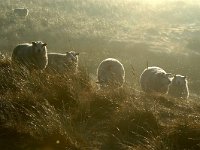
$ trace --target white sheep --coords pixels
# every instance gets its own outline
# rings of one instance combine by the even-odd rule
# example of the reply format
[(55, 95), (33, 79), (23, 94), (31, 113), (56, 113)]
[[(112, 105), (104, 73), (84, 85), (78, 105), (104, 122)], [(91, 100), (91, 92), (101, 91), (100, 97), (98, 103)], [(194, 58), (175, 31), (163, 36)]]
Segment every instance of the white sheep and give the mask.
[(113, 88), (117, 88), (122, 86), (125, 81), (125, 71), (123, 66), (121, 62), (116, 59), (112, 58), (108, 58), (104, 60), (99, 64), (97, 71), (97, 75), (98, 79), (97, 83), (99, 83), (101, 89), (102, 88), (107, 88), (105, 87)]
[(147, 93), (154, 94), (164, 94), (168, 92), (169, 85), (171, 82), (170, 78), (168, 77), (172, 74), (170, 73), (166, 73), (162, 68), (153, 66), (154, 67), (149, 67), (145, 69), (142, 73), (140, 77), (140, 84), (143, 91)]
[(13, 64), (17, 64), (17, 66), (25, 66), (30, 72), (35, 69), (36, 70), (42, 70), (46, 68), (48, 61), (47, 53), (47, 49), (46, 45), (48, 44), (41, 42), (43, 41), (37, 41), (35, 42), (29, 43), (25, 43), (17, 45), (14, 49), (12, 55), (12, 62)]
[(187, 77), (185, 76), (180, 75), (176, 75), (172, 78), (172, 82), (170, 86), (169, 87), (168, 95), (169, 95), (176, 98), (186, 98), (186, 100), (189, 96), (188, 84)]
[(66, 52), (66, 54), (56, 53), (48, 53), (48, 61), (47, 70), (55, 71), (59, 73), (62, 73), (66, 71), (73, 73), (76, 73), (78, 68), (78, 55), (80, 54), (74, 51), (69, 51), (71, 52)]
[(28, 16), (29, 12), (30, 11), (26, 8), (15, 8), (13, 11), (15, 15), (22, 17), (24, 17)]

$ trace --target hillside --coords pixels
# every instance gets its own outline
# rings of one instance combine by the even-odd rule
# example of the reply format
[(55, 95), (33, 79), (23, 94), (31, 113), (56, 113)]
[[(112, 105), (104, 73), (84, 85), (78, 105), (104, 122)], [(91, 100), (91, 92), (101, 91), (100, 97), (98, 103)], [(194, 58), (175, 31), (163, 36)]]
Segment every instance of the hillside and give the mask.
[[(200, 149), (200, 80), (199, 61), (200, 53), (199, 49), (200, 15), (200, 2), (194, 0), (189, 2), (185, 1), (163, 1), (151, 3), (147, 1), (124, 0), (45, 0), (41, 1), (37, 0), (10, 0), (8, 1), (1, 1), (0, 10), (0, 52), (7, 55), (5, 60), (1, 60), (0, 65), (1, 70), (0, 99), (0, 147), (5, 150), (60, 150), (64, 149), (130, 150), (195, 150)], [(79, 63), (80, 71), (77, 75), (41, 73), (34, 72), (31, 76), (22, 75), (11, 67), (10, 56), (14, 47), (19, 43), (35, 41), (38, 40), (46, 41), (49, 52), (64, 52), (72, 50), (80, 52)], [(167, 96), (152, 96), (146, 95), (141, 91), (138, 81), (139, 77), (147, 62), (151, 66), (155, 65), (163, 68), (170, 73), (187, 75), (189, 82), (190, 96), (188, 100), (171, 98)], [(107, 91), (98, 90), (96, 83), (96, 69), (101, 60), (108, 57), (118, 58), (124, 65), (126, 72), (126, 82), (123, 88)], [(20, 18), (13, 13), (13, 8), (24, 7), (29, 9), (29, 16)]]

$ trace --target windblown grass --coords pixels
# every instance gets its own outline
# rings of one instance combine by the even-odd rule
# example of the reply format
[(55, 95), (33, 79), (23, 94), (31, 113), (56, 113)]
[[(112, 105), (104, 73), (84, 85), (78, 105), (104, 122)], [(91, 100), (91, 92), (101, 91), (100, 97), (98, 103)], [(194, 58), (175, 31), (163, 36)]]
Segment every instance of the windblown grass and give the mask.
[[(6, 150), (53, 150), (76, 149), (91, 150), (95, 149), (104, 150), (178, 150), (186, 149), (191, 150), (200, 149), (200, 106), (199, 97), (200, 83), (198, 42), (199, 36), (199, 2), (194, 0), (189, 2), (165, 1), (165, 3), (155, 3), (150, 5), (145, 2), (114, 0), (42, 0), (21, 0), (15, 1), (1, 1), (0, 12), (0, 51), (9, 55), (0, 61), (0, 148)], [(80, 70), (75, 76), (68, 73), (60, 74), (44, 72), (42, 73), (34, 72), (29, 75), (23, 70), (13, 69), (9, 56), (15, 46), (19, 43), (30, 42), (36, 40), (42, 40), (48, 43), (48, 52), (64, 52), (73, 49), (80, 52)], [(159, 65), (168, 72), (188, 75), (191, 96), (189, 100), (175, 99), (165, 96), (149, 96), (140, 91), (138, 80), (140, 74), (145, 67), (148, 60), (149, 65)], [(126, 82), (123, 88), (101, 91), (95, 83), (96, 79), (96, 69), (99, 63), (107, 57), (113, 57), (119, 59), (124, 65), (126, 72)], [(29, 15), (25, 18), (20, 18), (13, 15), (12, 9), (17, 7), (25, 7), (29, 9)]]
[[(199, 113), (200, 103), (190, 98), (188, 101), (156, 96), (148, 96), (137, 90), (126, 85), (119, 89), (103, 91), (98, 89), (90, 78), (87, 72), (84, 68), (80, 68), (80, 70), (76, 75), (72, 74), (51, 74), (46, 72), (40, 73), (34, 72), (25, 80), (18, 80), (19, 85), (24, 86), (17, 86), (13, 89), (14, 82), (11, 84), (6, 80), (1, 82), (4, 87), (4, 91), (0, 96), (0, 128), (1, 132), (0, 137), (0, 146), (4, 149), (31, 149), (35, 150), (40, 149), (52, 149), (56, 150), (73, 149), (100, 149), (105, 150), (114, 149), (118, 150), (135, 149), (148, 149), (157, 150), (166, 149), (175, 150), (188, 149), (193, 150), (199, 148), (200, 141), (199, 137), (200, 133), (200, 117)], [(16, 81), (16, 71), (13, 70), (9, 59), (2, 61), (0, 67), (6, 69), (0, 74), (3, 78), (5, 72), (8, 79), (14, 79), (10, 81)], [(11, 71), (8, 75), (6, 71)], [(17, 75), (17, 79), (21, 78)]]

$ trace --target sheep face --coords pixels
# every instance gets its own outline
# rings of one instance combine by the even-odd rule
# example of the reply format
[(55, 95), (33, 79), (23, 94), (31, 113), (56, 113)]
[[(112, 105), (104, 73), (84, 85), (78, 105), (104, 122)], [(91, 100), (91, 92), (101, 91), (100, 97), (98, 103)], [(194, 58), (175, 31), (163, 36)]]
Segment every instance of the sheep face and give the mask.
[(69, 51), (71, 52), (66, 52), (66, 58), (68, 63), (77, 63), (78, 59), (78, 55), (80, 54), (73, 51)]
[(46, 46), (47, 44), (46, 43), (38, 42), (32, 42), (33, 47), (34, 51), (35, 54), (39, 54), (42, 55), (40, 54), (46, 55), (47, 54), (47, 50)]
[(183, 87), (187, 84), (187, 80), (186, 76), (179, 75), (175, 75), (173, 79), (172, 80), (172, 84), (177, 86), (178, 87)]
[(168, 95), (169, 95), (176, 98), (186, 98), (186, 100), (189, 96), (189, 91), (187, 82), (187, 78), (185, 76), (179, 75), (175, 75), (172, 80), (172, 83), (169, 87)]
[(37, 42), (32, 42), (32, 61), (31, 59), (32, 63), (31, 61), (32, 65), (32, 68), (37, 69), (41, 69), (42, 71), (45, 67), (46, 69), (47, 62), (48, 64), (47, 48), (46, 46), (47, 44), (40, 41), (35, 41)]

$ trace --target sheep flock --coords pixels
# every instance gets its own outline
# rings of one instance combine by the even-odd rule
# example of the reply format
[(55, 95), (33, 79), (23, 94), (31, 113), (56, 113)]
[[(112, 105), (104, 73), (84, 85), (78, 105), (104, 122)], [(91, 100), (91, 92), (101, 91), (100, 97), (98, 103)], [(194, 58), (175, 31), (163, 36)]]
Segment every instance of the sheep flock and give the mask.
[[(12, 63), (15, 68), (26, 68), (30, 72), (37, 70), (50, 72), (62, 74), (62, 73), (75, 74), (78, 72), (78, 63), (79, 53), (74, 51), (68, 51), (64, 54), (55, 52), (47, 53), (47, 44), (40, 41), (35, 41), (37, 42), (18, 44), (14, 49), (11, 57)], [(139, 78), (140, 87), (143, 92), (147, 94), (162, 94), (160, 95), (166, 94), (169, 96), (176, 98), (189, 98), (189, 93), (188, 82), (186, 76), (181, 75), (177, 74), (168, 73), (160, 67), (156, 66), (152, 66), (144, 69)], [(97, 68), (97, 80), (96, 82), (99, 87), (99, 89), (103, 90), (108, 89), (115, 89), (123, 87), (125, 80), (125, 70), (123, 64), (118, 60), (114, 58), (106, 58), (100, 62)], [(29, 15), (29, 10), (26, 8), (14, 8), (13, 12), (15, 16), (25, 17)]]
[[(41, 41), (34, 41), (30, 43), (25, 43), (19, 44), (14, 48), (12, 53), (11, 60), (12, 65), (15, 69), (21, 68), (25, 68), (29, 73), (30, 76), (32, 71), (39, 71), (43, 72), (44, 71), (62, 74), (67, 73), (65, 74), (76, 75), (79, 70), (78, 63), (79, 65), (79, 53), (74, 51), (69, 51), (65, 53), (58, 53), (54, 52), (48, 53), (47, 44)], [(189, 96), (189, 91), (187, 77), (179, 74), (175, 74), (169, 73), (160, 67), (156, 66), (152, 66), (144, 69), (139, 78), (140, 87), (143, 92), (150, 95), (167, 95), (174, 98), (180, 98), (187, 99)], [(97, 80), (96, 83), (99, 87), (99, 90), (103, 90), (116, 89), (122, 88), (125, 82), (125, 69), (123, 64), (118, 60), (114, 58), (106, 58), (100, 62), (97, 68), (97, 72), (96, 76)]]

